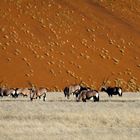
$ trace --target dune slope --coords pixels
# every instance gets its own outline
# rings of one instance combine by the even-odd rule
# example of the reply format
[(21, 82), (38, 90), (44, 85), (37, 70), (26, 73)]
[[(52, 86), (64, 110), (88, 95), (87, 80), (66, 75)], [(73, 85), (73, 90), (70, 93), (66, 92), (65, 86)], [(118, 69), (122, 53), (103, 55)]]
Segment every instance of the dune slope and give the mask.
[(129, 0), (125, 2), (122, 0), (118, 1), (112, 0), (77, 0), (76, 2), (73, 0), (26, 0), (0, 0), (0, 61), (1, 66), (0, 71), (0, 80), (4, 82), (1, 83), (11, 87), (15, 86), (20, 87), (29, 86), (28, 81), (38, 86), (45, 86), (51, 89), (61, 89), (66, 85), (82, 82), (86, 85), (91, 86), (98, 89), (105, 78), (108, 78), (108, 84), (121, 86), (126, 90), (135, 91), (140, 89), (140, 44), (139, 40), (140, 32), (140, 5), (139, 0)]

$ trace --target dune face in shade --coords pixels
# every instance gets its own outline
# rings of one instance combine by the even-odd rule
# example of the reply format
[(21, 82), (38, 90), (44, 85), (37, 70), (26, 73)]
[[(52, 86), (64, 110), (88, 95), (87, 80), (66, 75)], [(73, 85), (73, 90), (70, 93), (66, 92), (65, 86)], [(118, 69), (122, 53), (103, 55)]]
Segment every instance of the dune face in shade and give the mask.
[(139, 39), (140, 33), (140, 18), (138, 13), (140, 12), (140, 4), (137, 0), (131, 1), (129, 0), (125, 2), (123, 0), (115, 1), (101, 0), (103, 1), (84, 0), (80, 1), (68, 0), (59, 1), (55, 0), (16, 0), (18, 1), (10, 0), (1, 0), (0, 3), (0, 63), (0, 81), (10, 87), (24, 87), (28, 86), (28, 80), (38, 86), (45, 87), (52, 89), (63, 89), (66, 85), (77, 84), (83, 81), (84, 84), (92, 87), (99, 88), (104, 78), (109, 77), (108, 84), (113, 85), (122, 86), (122, 88), (126, 90), (135, 91), (140, 89), (140, 43)]

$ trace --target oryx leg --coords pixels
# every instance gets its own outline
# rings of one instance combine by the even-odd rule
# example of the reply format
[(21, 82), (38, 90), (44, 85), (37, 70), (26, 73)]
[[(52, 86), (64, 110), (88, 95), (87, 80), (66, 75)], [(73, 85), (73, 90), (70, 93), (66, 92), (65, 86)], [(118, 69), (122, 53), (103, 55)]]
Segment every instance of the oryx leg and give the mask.
[(30, 96), (30, 100), (33, 101), (35, 94), (35, 92), (31, 91)]
[(86, 102), (86, 98), (82, 98), (82, 101), (85, 102)]
[(43, 101), (47, 100), (46, 99), (46, 93), (44, 93), (43, 97)]

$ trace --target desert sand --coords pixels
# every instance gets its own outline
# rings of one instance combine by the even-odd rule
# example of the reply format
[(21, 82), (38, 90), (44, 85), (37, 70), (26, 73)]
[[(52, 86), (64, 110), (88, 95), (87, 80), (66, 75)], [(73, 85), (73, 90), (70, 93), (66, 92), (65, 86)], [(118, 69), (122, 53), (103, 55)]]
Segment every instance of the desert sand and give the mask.
[(0, 0), (0, 87), (4, 85), (9, 88), (16, 87), (30, 87), (31, 83), (38, 87), (46, 87), (51, 91), (61, 91), (66, 86), (72, 84), (78, 84), (82, 82), (82, 84), (98, 90), (105, 79), (108, 79), (107, 84), (113, 86), (122, 86), (124, 92), (123, 97), (114, 96), (113, 98), (109, 98), (106, 93), (100, 93), (100, 102), (89, 101), (85, 103), (81, 102), (76, 102), (74, 97), (67, 101), (62, 92), (51, 92), (47, 93), (47, 98), (46, 102), (39, 100), (30, 101), (29, 97), (25, 98), (21, 97), (14, 99), (10, 97), (6, 97), (0, 98), (0, 139), (5, 140), (57, 140), (118, 140), (140, 140), (140, 93), (140, 89), (140, 0)]
[(64, 86), (82, 81), (84, 84), (98, 89), (104, 78), (109, 77), (108, 84), (122, 86), (125, 91), (140, 91), (140, 48), (139, 50), (140, 44), (139, 38), (140, 34), (140, 4), (139, 0), (126, 0), (128, 1), (121, 0), (117, 1), (111, 0), (53, 0), (1, 0), (0, 3), (0, 80), (2, 84), (11, 87), (27, 87), (29, 81), (38, 86), (43, 86), (55, 90), (60, 90), (64, 88)]

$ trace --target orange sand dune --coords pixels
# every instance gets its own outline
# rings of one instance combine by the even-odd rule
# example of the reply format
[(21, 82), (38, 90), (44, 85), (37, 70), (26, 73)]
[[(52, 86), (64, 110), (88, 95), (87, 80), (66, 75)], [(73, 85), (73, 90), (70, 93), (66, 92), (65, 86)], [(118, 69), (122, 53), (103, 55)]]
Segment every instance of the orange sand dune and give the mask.
[(139, 39), (140, 35), (140, 4), (138, 0), (129, 0), (124, 2), (124, 0), (117, 1), (109, 0), (76, 0), (15, 0), (1, 0), (0, 5), (0, 80), (9, 87), (22, 87), (29, 86), (28, 81), (38, 86), (45, 86), (51, 89), (63, 89), (64, 86), (74, 83), (78, 83), (81, 81), (86, 85), (91, 86), (98, 89), (102, 83), (105, 77), (109, 77), (108, 84), (121, 86), (126, 90), (136, 91), (140, 90), (140, 43)]

